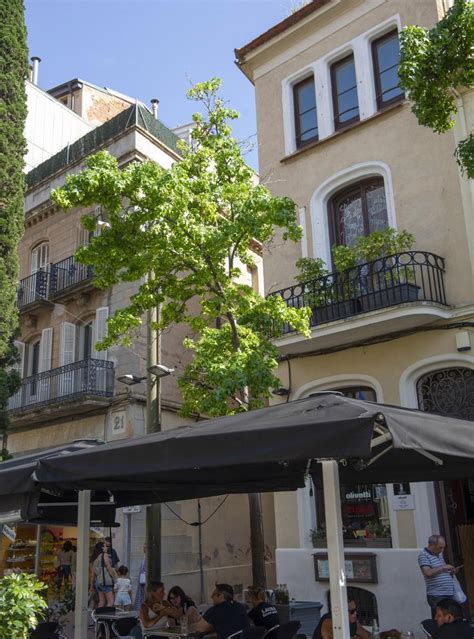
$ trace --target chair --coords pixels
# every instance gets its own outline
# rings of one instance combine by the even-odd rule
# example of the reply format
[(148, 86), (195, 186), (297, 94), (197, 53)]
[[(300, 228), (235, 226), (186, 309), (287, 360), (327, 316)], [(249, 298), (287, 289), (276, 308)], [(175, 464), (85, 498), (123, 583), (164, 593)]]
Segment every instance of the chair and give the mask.
[(437, 630), (438, 626), (436, 622), (432, 619), (424, 619), (420, 624), (421, 629), (426, 637), (431, 638), (435, 631)]
[(297, 633), (301, 626), (301, 621), (294, 620), (285, 624), (281, 624), (278, 630), (277, 639), (292, 639)]
[(110, 624), (109, 620), (102, 620), (98, 618), (102, 614), (115, 614), (116, 610), (115, 606), (104, 606), (92, 610), (91, 615), (93, 621), (95, 625), (95, 635), (96, 639), (98, 639), (101, 635), (105, 637), (105, 639), (110, 639)]
[(279, 623), (271, 628), (265, 631), (264, 635), (263, 635), (262, 639), (277, 639), (278, 635), (278, 631), (280, 627)]
[(138, 619), (134, 617), (127, 617), (125, 618), (116, 620), (111, 624), (112, 636), (115, 638), (125, 637), (130, 635), (130, 631), (138, 624)]

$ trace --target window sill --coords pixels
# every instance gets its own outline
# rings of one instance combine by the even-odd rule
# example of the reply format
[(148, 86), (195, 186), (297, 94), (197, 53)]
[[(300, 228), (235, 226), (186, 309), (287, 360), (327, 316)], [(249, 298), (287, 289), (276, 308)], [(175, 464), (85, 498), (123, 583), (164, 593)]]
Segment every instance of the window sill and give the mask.
[(316, 140), (299, 149), (298, 149), (289, 155), (283, 157), (280, 161), (282, 163), (288, 162), (311, 150), (331, 141), (355, 129), (371, 122), (374, 120), (402, 107), (410, 102), (408, 100), (404, 99), (400, 101), (389, 105), (383, 109), (378, 111), (367, 119), (359, 120), (343, 128), (336, 131), (325, 138)]

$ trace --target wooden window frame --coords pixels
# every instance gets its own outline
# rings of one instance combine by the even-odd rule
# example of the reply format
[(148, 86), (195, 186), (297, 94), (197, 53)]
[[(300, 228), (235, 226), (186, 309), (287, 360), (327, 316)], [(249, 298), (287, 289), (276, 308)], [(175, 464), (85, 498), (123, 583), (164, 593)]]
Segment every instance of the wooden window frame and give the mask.
[(357, 96), (357, 115), (346, 121), (340, 123), (340, 116), (338, 98), (340, 94), (337, 91), (337, 85), (336, 72), (338, 67), (346, 63), (349, 59), (353, 60), (355, 72), (355, 65), (354, 54), (352, 51), (350, 54), (338, 60), (331, 65), (330, 69), (333, 110), (334, 125), (336, 131), (341, 130), (360, 120), (360, 109), (357, 88), (357, 75), (355, 85), (342, 93), (344, 93), (355, 88)]
[[(403, 91), (398, 95), (388, 100), (383, 101), (382, 87), (380, 79), (381, 73), (377, 52), (378, 45), (396, 36), (399, 41), (399, 34), (397, 29), (394, 29), (378, 38), (372, 41), (371, 46), (374, 78), (374, 82), (376, 97), (377, 110), (380, 111), (391, 105), (399, 102), (405, 100), (405, 94)], [(399, 83), (397, 86), (400, 87)]]
[(385, 182), (382, 176), (375, 176), (352, 184), (341, 190), (336, 192), (331, 198), (329, 202), (329, 225), (330, 243), (331, 247), (340, 244), (339, 240), (340, 234), (337, 205), (341, 199), (346, 198), (349, 194), (360, 192), (362, 201), (362, 211), (364, 230), (366, 236), (369, 232), (369, 222), (367, 205), (367, 201), (365, 195), (365, 191), (368, 186), (383, 186), (385, 190)]
[(316, 115), (316, 134), (312, 137), (306, 140), (301, 140), (301, 134), (300, 117), (301, 115), (299, 107), (299, 98), (298, 91), (301, 87), (311, 81), (315, 90), (314, 76), (310, 75), (294, 84), (292, 88), (293, 92), (293, 105), (294, 113), (295, 135), (295, 140), (296, 148), (300, 149), (318, 140), (319, 140), (319, 127), (317, 118), (318, 116), (317, 111), (316, 94), (314, 90), (314, 108)]

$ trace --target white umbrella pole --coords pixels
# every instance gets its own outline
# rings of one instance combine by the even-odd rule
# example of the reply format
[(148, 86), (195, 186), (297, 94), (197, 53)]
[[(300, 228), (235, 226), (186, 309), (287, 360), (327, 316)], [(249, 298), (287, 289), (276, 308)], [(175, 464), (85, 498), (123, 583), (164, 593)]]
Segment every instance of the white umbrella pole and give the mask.
[(324, 496), (329, 569), (331, 604), (333, 631), (333, 639), (350, 639), (345, 569), (340, 492), (338, 465), (336, 461), (322, 461)]
[(74, 626), (74, 639), (84, 639), (87, 637), (88, 615), (88, 593), (89, 571), (89, 540), (90, 518), (91, 490), (80, 490), (78, 496), (78, 517), (77, 540), (77, 568), (76, 577)]

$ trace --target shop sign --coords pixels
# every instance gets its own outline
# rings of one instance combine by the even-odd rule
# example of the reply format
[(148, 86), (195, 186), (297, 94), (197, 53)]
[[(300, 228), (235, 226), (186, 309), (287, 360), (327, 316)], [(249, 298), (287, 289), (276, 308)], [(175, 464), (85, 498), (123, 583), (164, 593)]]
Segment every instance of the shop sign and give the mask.
[(412, 494), (403, 495), (394, 495), (392, 498), (392, 506), (394, 510), (415, 510), (414, 498)]
[(16, 531), (15, 529), (8, 526), (8, 525), (4, 524), (2, 530), (3, 535), (8, 538), (12, 542), (16, 540)]
[(123, 507), (123, 513), (125, 514), (140, 513), (141, 511), (141, 507), (139, 506), (131, 506), (127, 507)]
[(372, 492), (370, 486), (366, 485), (362, 485), (355, 488), (348, 488), (344, 491), (345, 501), (348, 502), (355, 502), (372, 501)]

